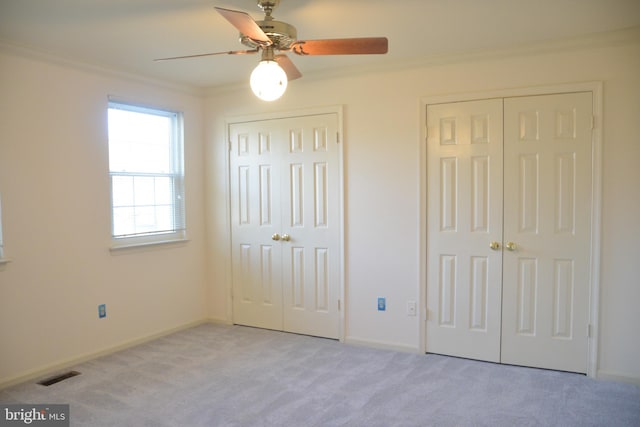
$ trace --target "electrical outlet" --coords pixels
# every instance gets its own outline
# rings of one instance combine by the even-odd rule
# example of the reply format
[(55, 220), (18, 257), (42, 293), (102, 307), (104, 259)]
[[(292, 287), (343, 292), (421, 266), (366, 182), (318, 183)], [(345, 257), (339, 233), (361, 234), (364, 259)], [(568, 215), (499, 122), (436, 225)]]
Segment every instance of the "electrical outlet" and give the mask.
[(378, 311), (385, 311), (386, 309), (386, 298), (384, 297), (378, 297), (377, 300), (377, 307)]
[(415, 301), (407, 301), (407, 315), (410, 316), (416, 316), (417, 312), (417, 305)]
[(101, 304), (98, 306), (98, 310), (99, 318), (105, 318), (106, 316), (106, 304)]

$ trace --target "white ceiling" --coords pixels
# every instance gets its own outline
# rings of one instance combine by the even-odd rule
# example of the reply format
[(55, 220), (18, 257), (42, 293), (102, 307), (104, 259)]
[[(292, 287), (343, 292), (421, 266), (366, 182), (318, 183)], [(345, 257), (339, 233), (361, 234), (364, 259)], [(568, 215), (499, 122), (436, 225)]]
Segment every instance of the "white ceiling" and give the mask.
[[(491, 49), (513, 48), (523, 45), (551, 40), (570, 38), (640, 26), (640, 0), (282, 0), (273, 16), (297, 27), (299, 39), (315, 39), (376, 36), (386, 36), (389, 40), (388, 55), (305, 57), (289, 54), (303, 74), (316, 74), (341, 67), (383, 66), (448, 54)], [(154, 62), (153, 58), (242, 49), (236, 30), (214, 10), (214, 6), (246, 11), (256, 19), (263, 19), (255, 0), (0, 0), (0, 39), (3, 43), (58, 56), (64, 59), (187, 85), (202, 87), (213, 87), (245, 81), (259, 59), (257, 55), (231, 56), (226, 55), (166, 62)]]

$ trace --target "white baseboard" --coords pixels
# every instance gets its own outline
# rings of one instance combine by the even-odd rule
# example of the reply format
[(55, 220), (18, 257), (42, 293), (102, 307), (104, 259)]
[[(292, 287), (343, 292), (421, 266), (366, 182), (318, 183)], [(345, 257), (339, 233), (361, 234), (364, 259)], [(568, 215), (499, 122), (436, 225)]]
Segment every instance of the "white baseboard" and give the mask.
[(636, 385), (640, 385), (640, 377), (631, 376), (616, 372), (606, 371), (599, 370), (596, 375), (596, 379), (601, 380), (613, 381), (627, 383)]
[(208, 318), (207, 321), (209, 323), (219, 324), (228, 325), (233, 325), (233, 322), (227, 319), (221, 318)]
[(37, 368), (15, 376), (0, 380), (0, 390), (25, 382), (39, 378), (55, 374), (79, 364), (120, 351), (143, 344), (174, 333), (207, 323), (223, 323), (213, 319), (203, 319), (191, 322), (141, 338), (134, 339), (112, 347), (95, 352), (88, 353), (39, 368)]
[(381, 349), (397, 351), (409, 353), (421, 353), (418, 347), (410, 346), (403, 344), (386, 342), (371, 340), (348, 336), (344, 338), (344, 343), (349, 344)]

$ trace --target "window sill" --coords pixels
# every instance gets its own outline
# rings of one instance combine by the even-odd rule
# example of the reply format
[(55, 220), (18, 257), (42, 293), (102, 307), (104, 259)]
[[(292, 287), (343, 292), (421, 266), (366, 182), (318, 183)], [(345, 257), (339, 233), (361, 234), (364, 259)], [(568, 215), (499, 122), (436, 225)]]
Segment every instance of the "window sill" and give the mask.
[(0, 258), (0, 266), (4, 265), (11, 262), (11, 260), (9, 259), (4, 258)]
[(185, 244), (189, 242), (189, 239), (169, 239), (167, 240), (163, 240), (142, 242), (134, 243), (136, 242), (129, 243), (117, 244), (113, 244), (109, 249), (112, 253), (135, 249), (142, 249), (152, 247), (175, 245)]

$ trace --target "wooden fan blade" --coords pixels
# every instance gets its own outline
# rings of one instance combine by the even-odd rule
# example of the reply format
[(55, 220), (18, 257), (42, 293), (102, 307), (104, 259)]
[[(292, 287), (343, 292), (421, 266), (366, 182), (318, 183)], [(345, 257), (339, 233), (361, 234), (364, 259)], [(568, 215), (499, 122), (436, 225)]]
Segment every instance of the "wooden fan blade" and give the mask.
[(259, 49), (254, 49), (250, 50), (246, 50), (228, 51), (209, 53), (189, 55), (172, 57), (160, 58), (154, 59), (154, 61), (165, 61), (179, 59), (183, 59), (203, 57), (209, 56), (220, 55), (240, 55), (257, 53)]
[(267, 45), (271, 45), (272, 43), (268, 36), (264, 32), (253, 19), (250, 15), (244, 12), (217, 7), (214, 8), (244, 35), (257, 42)]
[(386, 37), (377, 37), (373, 38), (357, 38), (337, 39), (315, 40), (298, 41), (292, 44), (291, 50), (298, 55), (328, 55), (363, 54), (384, 54), (388, 52), (388, 41)]
[(280, 54), (275, 56), (275, 60), (285, 72), (287, 76), (288, 82), (302, 77), (301, 73), (292, 61), (284, 54)]

